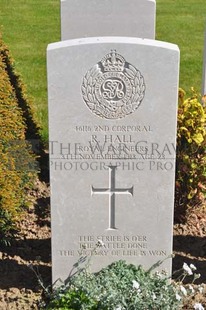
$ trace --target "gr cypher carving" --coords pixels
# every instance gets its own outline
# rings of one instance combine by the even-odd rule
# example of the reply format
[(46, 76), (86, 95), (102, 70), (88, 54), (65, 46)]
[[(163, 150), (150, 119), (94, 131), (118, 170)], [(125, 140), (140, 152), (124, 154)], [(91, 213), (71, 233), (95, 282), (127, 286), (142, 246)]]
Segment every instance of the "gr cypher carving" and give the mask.
[(134, 112), (139, 106), (144, 98), (145, 90), (145, 84), (144, 79), (139, 70), (138, 70), (132, 65), (125, 61), (123, 57), (114, 50), (112, 52), (105, 56), (102, 60), (88, 71), (84, 77), (81, 90), (83, 98), (87, 106), (93, 114), (105, 119), (120, 119)]

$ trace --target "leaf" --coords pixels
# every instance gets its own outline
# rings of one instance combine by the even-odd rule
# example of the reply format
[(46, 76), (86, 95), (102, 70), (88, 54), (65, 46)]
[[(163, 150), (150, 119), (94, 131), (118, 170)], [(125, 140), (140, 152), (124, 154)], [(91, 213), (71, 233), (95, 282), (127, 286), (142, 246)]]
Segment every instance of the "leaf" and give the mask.
[(138, 85), (136, 88), (136, 93), (137, 91), (138, 95), (141, 93), (140, 88)]
[(82, 91), (83, 95), (86, 95), (86, 89), (83, 85), (82, 87)]
[(125, 71), (128, 76), (133, 79), (134, 77), (134, 76), (133, 72), (129, 69), (126, 68)]
[(135, 95), (133, 100), (135, 101), (133, 102), (137, 102), (139, 99), (139, 94), (137, 94)]
[(87, 93), (91, 93), (92, 91), (92, 89), (90, 85), (88, 85), (87, 89)]
[(138, 108), (139, 104), (140, 103), (135, 103), (137, 102), (133, 103), (133, 110), (136, 110)]
[(135, 78), (135, 86), (138, 86), (139, 84), (139, 80), (136, 76)]
[(94, 66), (91, 70), (91, 76), (94, 76), (96, 71), (96, 68)]
[(189, 130), (185, 127), (183, 126), (179, 128), (181, 129), (179, 130), (183, 131), (187, 131)]
[(140, 79), (140, 87), (143, 87), (144, 84), (144, 80), (142, 76)]
[(85, 85), (86, 87), (87, 83), (87, 79), (84, 77), (83, 81), (83, 85)]
[(202, 134), (200, 133), (196, 133), (198, 134), (193, 135), (192, 140), (195, 141), (199, 146), (204, 140), (204, 138)]
[(132, 71), (134, 75), (136, 74), (137, 70), (136, 71), (135, 67), (133, 67), (130, 63), (128, 67), (131, 71)]
[(87, 102), (88, 101), (88, 97), (83, 95), (84, 100)]
[(89, 92), (88, 97), (89, 101), (92, 102), (93, 101), (93, 97)]
[(190, 201), (193, 197), (194, 197), (195, 193), (196, 192), (191, 190), (187, 197)]
[(90, 75), (89, 81), (88, 79), (88, 84), (91, 85), (92, 85), (93, 81), (92, 77)]
[(141, 89), (141, 92), (144, 93), (145, 91), (145, 85), (143, 85)]
[(95, 104), (90, 102), (87, 103), (87, 104), (90, 109), (93, 110), (95, 106)]
[(90, 75), (90, 71), (88, 71), (85, 77), (87, 81), (89, 79)]

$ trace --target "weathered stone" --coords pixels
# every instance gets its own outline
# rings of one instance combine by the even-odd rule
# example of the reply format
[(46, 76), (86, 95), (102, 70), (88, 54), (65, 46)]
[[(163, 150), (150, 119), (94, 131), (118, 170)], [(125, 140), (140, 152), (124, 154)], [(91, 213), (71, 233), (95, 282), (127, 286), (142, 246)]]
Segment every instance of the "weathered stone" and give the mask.
[(61, 0), (61, 36), (63, 41), (64, 40), (85, 37), (110, 36), (125, 36), (146, 38), (153, 39), (155, 38), (156, 4), (155, 0), (129, 0), (106, 0), (102, 1), (96, 0)]
[[(146, 268), (171, 254), (172, 250), (173, 209), (174, 199), (176, 123), (179, 65), (179, 50), (176, 45), (155, 41), (131, 38), (98, 38), (79, 39), (51, 44), (48, 48), (48, 83), (49, 105), (50, 158), (52, 225), (53, 281), (66, 279), (81, 256), (93, 256), (91, 260), (91, 270), (96, 271), (114, 261), (122, 259), (135, 264), (141, 264)], [(167, 259), (161, 267), (171, 273), (171, 259)]]

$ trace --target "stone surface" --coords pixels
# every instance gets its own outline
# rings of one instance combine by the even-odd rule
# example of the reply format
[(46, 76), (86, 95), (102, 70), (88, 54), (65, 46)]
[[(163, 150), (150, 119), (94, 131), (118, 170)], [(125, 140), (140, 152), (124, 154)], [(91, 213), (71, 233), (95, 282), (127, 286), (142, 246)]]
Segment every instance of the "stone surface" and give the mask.
[(61, 0), (61, 34), (62, 40), (72, 39), (84, 37), (111, 36), (125, 36), (155, 39), (156, 0), (106, 0), (102, 1), (96, 0)]
[(203, 64), (203, 70), (202, 85), (202, 95), (206, 95), (206, 30), (205, 33), (204, 45), (204, 49)]
[[(176, 45), (143, 39), (115, 37), (117, 38), (95, 38), (65, 41), (48, 45), (48, 85), (49, 107), (50, 159), (52, 232), (53, 282), (60, 278), (64, 280), (72, 271), (74, 265), (82, 255), (91, 257), (91, 267), (94, 272), (112, 262), (120, 259), (149, 268), (160, 259), (164, 259), (172, 253), (172, 238), (175, 168), (176, 121), (179, 66), (179, 50)], [(171, 273), (171, 259), (167, 259), (161, 267)], [(105, 244), (96, 249), (96, 244)]]

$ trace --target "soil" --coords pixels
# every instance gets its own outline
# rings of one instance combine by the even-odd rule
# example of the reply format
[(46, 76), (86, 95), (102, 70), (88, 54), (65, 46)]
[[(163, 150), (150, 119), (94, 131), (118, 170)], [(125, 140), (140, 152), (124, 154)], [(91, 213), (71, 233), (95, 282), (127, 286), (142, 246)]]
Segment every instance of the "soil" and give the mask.
[(0, 309), (5, 310), (21, 310), (40, 309), (39, 304), (42, 293), (41, 279), (46, 288), (51, 284), (51, 232), (50, 228), (49, 189), (48, 185), (45, 182), (37, 181), (35, 190), (29, 193), (30, 196), (33, 201), (32, 205), (26, 211), (24, 218), (19, 224), (20, 231), (15, 239), (10, 246), (0, 248)]
[[(40, 303), (43, 292), (42, 284), (46, 287), (51, 286), (51, 244), (50, 218), (49, 187), (47, 182), (37, 180), (36, 185), (36, 189), (29, 193), (33, 203), (27, 210), (24, 218), (19, 224), (20, 231), (16, 238), (9, 247), (0, 247), (0, 309), (5, 310), (20, 310), (41, 309)], [(194, 283), (203, 284), (204, 289), (203, 294), (196, 293), (194, 297), (191, 295), (185, 299), (185, 304), (184, 309), (194, 309), (194, 302), (200, 302), (206, 308), (206, 213), (205, 206), (198, 206), (188, 210), (185, 223), (176, 223), (174, 226), (174, 248), (173, 271), (182, 268), (184, 261), (188, 264), (193, 264), (197, 267), (197, 271), (202, 276)]]

